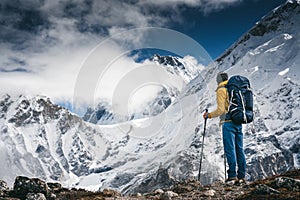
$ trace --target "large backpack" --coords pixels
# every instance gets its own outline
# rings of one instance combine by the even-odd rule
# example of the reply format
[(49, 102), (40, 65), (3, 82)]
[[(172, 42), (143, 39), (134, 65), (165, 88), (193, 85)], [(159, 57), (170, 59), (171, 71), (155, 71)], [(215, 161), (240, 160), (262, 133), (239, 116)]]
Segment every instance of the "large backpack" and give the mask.
[(231, 120), (235, 123), (238, 124), (249, 123), (253, 121), (253, 93), (251, 89), (249, 80), (245, 77), (237, 75), (231, 77), (225, 87), (227, 89), (229, 97), (229, 104), (228, 113), (226, 114), (226, 118), (227, 120)]

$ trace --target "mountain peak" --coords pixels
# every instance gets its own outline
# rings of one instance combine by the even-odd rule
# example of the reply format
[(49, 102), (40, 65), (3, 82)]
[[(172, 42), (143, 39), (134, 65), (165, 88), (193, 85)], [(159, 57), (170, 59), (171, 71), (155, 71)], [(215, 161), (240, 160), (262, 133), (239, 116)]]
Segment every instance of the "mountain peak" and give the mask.
[(180, 62), (179, 61), (177, 57), (169, 56), (161, 56), (157, 54), (154, 54), (153, 58), (151, 59), (155, 62), (160, 63), (158, 64), (169, 65), (173, 66), (182, 67), (184, 70), (184, 67), (182, 63)]
[(300, 0), (287, 0), (287, 3), (292, 3), (292, 4), (296, 3), (300, 4)]
[[(216, 60), (220, 66), (225, 62), (230, 63), (223, 59), (230, 59), (231, 66), (235, 64), (247, 53), (248, 49), (255, 49), (257, 43), (266, 42), (277, 36), (281, 34), (288, 34), (293, 35), (299, 33), (300, 26), (298, 22), (300, 21), (300, 0), (290, 0), (281, 5), (266, 15), (258, 22), (246, 33)], [(240, 47), (238, 51), (236, 47)]]
[(6, 94), (2, 99), (0, 107), (3, 109), (7, 110), (9, 109), (12, 116), (7, 121), (14, 124), (17, 126), (28, 124), (36, 123), (40, 124), (47, 123), (48, 120), (58, 119), (60, 115), (60, 111), (63, 108), (51, 102), (51, 100), (47, 97), (38, 95), (33, 97), (22, 95), (17, 96), (19, 97), (12, 97)]
[(173, 74), (180, 76), (187, 83), (189, 82), (197, 76), (199, 75), (202, 70), (203, 69), (201, 65), (197, 63), (197, 61), (191, 56), (186, 56), (182, 58), (174, 56), (163, 56), (156, 54), (154, 54), (154, 55), (150, 60), (154, 61), (156, 64), (161, 65), (167, 69), (167, 71)]

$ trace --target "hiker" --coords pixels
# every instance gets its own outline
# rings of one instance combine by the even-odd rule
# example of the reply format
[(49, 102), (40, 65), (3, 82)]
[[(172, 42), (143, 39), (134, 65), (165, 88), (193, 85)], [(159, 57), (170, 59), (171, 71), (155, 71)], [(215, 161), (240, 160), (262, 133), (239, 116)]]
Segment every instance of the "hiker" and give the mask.
[[(228, 113), (229, 99), (227, 90), (225, 87), (228, 82), (228, 74), (223, 72), (217, 74), (216, 80), (218, 84), (216, 91), (217, 108), (210, 113), (206, 112), (202, 115), (204, 119), (211, 118), (220, 117), (220, 125), (222, 125), (223, 141), (224, 149), (228, 165), (229, 165), (229, 169), (227, 170), (228, 176), (227, 180), (225, 182), (230, 185), (237, 183), (245, 183), (246, 162), (245, 157), (243, 146), (243, 141), (242, 124), (238, 124), (234, 123), (230, 120), (230, 116), (226, 116), (227, 111)], [(236, 172), (236, 166), (238, 166), (238, 170)]]

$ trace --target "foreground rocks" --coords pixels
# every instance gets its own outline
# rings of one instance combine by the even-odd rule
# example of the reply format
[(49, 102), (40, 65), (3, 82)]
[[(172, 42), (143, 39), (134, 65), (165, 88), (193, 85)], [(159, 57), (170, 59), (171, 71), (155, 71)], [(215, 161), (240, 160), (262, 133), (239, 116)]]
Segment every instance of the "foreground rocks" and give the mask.
[(251, 183), (242, 185), (226, 186), (222, 181), (218, 181), (210, 185), (203, 186), (197, 181), (193, 180), (189, 180), (179, 183), (174, 183), (174, 185), (168, 188), (157, 189), (151, 193), (142, 194), (138, 193), (125, 196), (116, 191), (108, 189), (105, 189), (101, 192), (93, 192), (80, 189), (68, 189), (64, 188), (58, 183), (48, 183), (36, 178), (31, 179), (29, 178), (20, 176), (16, 178), (13, 189), (10, 189), (5, 182), (0, 180), (0, 200), (74, 200), (99, 200), (114, 199), (118, 200), (151, 199), (161, 200), (182, 199), (235, 199), (240, 200), (245, 199), (258, 200), (265, 199), (300, 200), (300, 170), (295, 170), (279, 175), (273, 176), (263, 180), (259, 180)]

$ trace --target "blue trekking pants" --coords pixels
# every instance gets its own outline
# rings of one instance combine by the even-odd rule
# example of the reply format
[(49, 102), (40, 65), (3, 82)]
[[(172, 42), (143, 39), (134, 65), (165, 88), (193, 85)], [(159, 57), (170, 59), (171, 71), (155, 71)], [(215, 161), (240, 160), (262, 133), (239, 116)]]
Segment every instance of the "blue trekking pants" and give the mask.
[[(223, 125), (222, 129), (223, 135), (223, 142), (225, 153), (229, 167), (227, 171), (228, 175), (228, 178), (231, 178), (236, 177), (240, 179), (245, 177), (246, 167), (246, 163), (244, 151), (243, 146), (243, 140), (242, 125), (238, 125), (233, 123), (234, 122), (224, 122)], [(237, 172), (236, 170), (236, 165), (238, 168)]]

